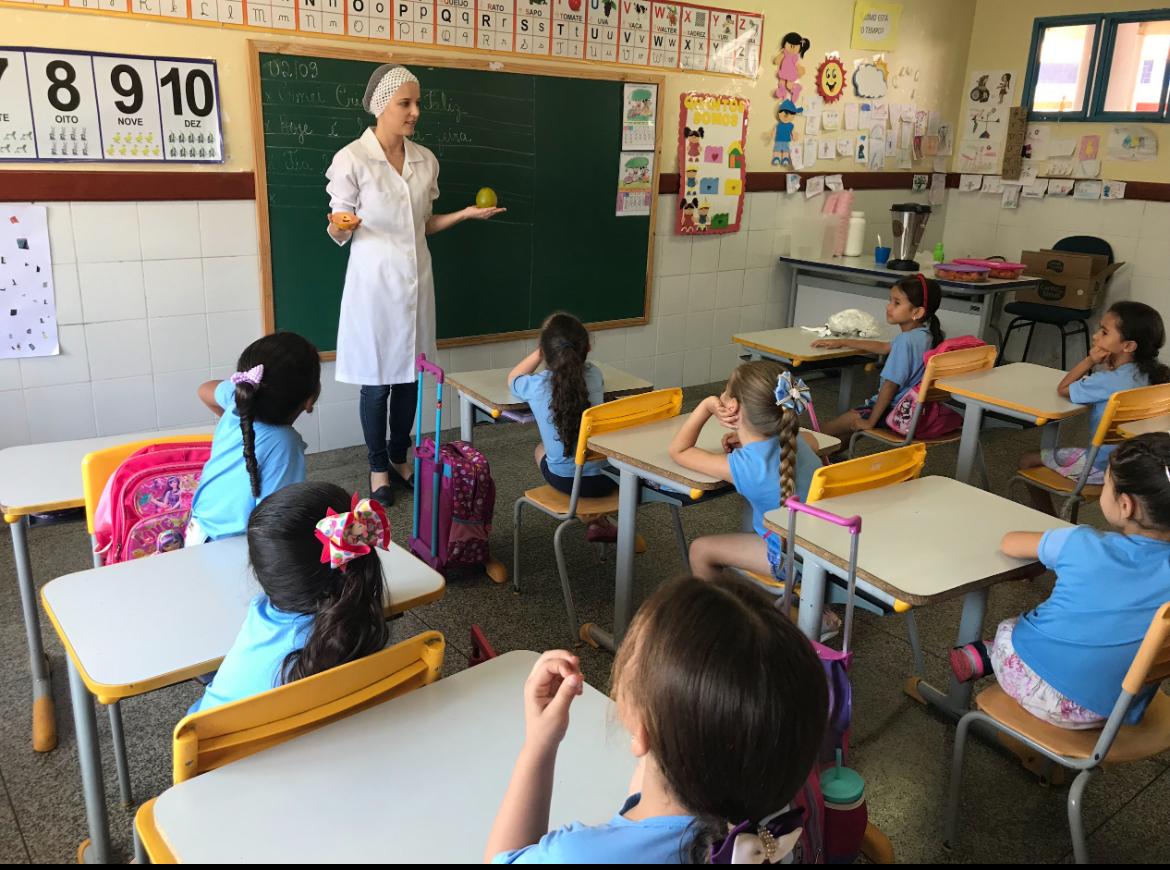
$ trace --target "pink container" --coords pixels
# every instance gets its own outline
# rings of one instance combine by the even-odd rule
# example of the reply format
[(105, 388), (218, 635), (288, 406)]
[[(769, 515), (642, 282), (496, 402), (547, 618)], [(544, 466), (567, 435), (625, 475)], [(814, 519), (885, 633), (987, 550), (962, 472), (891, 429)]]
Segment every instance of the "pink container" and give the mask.
[(989, 269), (984, 266), (979, 266), (954, 262), (934, 264), (935, 277), (940, 279), (976, 283), (984, 282), (988, 279)]
[(1014, 263), (991, 260), (975, 259), (954, 259), (955, 264), (984, 267), (989, 270), (988, 277), (995, 279), (1003, 279), (1014, 280), (1020, 277), (1026, 267), (1024, 263)]

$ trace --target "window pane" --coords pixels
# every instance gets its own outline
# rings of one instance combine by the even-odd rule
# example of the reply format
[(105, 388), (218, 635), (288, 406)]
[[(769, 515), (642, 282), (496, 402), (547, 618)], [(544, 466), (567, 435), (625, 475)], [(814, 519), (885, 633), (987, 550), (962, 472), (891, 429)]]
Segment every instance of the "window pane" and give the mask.
[(1038, 112), (1080, 112), (1083, 107), (1096, 28), (1094, 24), (1048, 27), (1043, 32), (1032, 110)]
[(1104, 107), (1106, 111), (1127, 112), (1159, 112), (1165, 71), (1170, 50), (1170, 20), (1162, 20), (1124, 23), (1117, 26)]

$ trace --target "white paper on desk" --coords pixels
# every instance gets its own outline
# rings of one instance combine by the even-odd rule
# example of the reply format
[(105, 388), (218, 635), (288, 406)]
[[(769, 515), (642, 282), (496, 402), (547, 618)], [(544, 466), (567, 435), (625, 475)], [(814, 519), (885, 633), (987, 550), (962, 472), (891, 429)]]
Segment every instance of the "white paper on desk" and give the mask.
[(822, 195), (825, 187), (825, 176), (813, 176), (807, 179), (805, 193), (806, 199), (810, 199)]
[(859, 109), (859, 104), (855, 103), (847, 103), (844, 107), (844, 129), (850, 131), (858, 129)]
[(830, 191), (840, 191), (844, 189), (843, 181), (843, 177), (840, 173), (824, 176), (824, 183)]
[(789, 194), (793, 194), (799, 192), (801, 181), (801, 176), (797, 173), (788, 173), (786, 176), (786, 192)]

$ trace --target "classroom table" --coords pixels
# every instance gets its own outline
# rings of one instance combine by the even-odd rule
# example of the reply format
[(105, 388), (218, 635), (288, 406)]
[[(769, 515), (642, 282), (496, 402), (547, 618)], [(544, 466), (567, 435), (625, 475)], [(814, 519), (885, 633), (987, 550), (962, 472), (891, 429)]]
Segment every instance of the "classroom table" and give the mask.
[[(613, 650), (620, 644), (632, 616), (633, 602), (633, 561), (636, 532), (636, 513), (642, 480), (663, 491), (677, 494), (679, 506), (686, 506), (716, 492), (733, 492), (732, 484), (680, 466), (669, 456), (669, 446), (678, 430), (686, 423), (689, 415), (683, 414), (666, 420), (598, 435), (588, 440), (588, 448), (607, 457), (609, 463), (619, 471), (619, 497), (614, 616), (614, 625), (612, 634), (593, 624), (586, 624), (582, 629), (582, 637), (597, 645)], [(696, 443), (698, 447), (713, 451), (720, 451), (722, 437), (728, 431), (713, 416), (704, 426)], [(840, 448), (840, 440), (834, 437), (801, 429), (814, 437), (818, 444), (817, 453), (823, 457), (833, 453)]]
[(1056, 448), (1058, 439), (1058, 423), (1086, 412), (1088, 407), (1061, 397), (1057, 391), (1057, 386), (1066, 373), (1060, 370), (1034, 364), (1021, 362), (1000, 366), (984, 371), (944, 378), (936, 382), (935, 386), (950, 393), (953, 399), (965, 406), (956, 475), (959, 481), (969, 482), (973, 464), (978, 453), (979, 439), (984, 412), (990, 411), (1023, 421), (1027, 425), (1042, 426), (1042, 448)]
[[(251, 601), (261, 591), (248, 565), (246, 538), (239, 536), (141, 559), (73, 573), (50, 581), (42, 590), (43, 605), (65, 649), (90, 837), (89, 854), (95, 864), (108, 862), (109, 836), (93, 699), (105, 704), (178, 683), (215, 670), (235, 640)], [(387, 551), (378, 550), (388, 587), (388, 616), (441, 599), (446, 585), (442, 576), (393, 542)]]
[(784, 328), (732, 335), (732, 342), (740, 345), (750, 351), (753, 357), (777, 360), (790, 366), (799, 375), (807, 371), (840, 370), (840, 378), (838, 394), (837, 414), (843, 414), (851, 409), (851, 395), (855, 366), (875, 360), (877, 355), (846, 349), (813, 348), (811, 343), (821, 338), (816, 333), (797, 327)]
[[(996, 583), (1036, 576), (1045, 570), (1040, 561), (1015, 559), (1000, 552), (1001, 539), (1008, 531), (1041, 531), (1070, 527), (1069, 523), (985, 491), (948, 478), (931, 476), (863, 492), (817, 501), (815, 507), (845, 517), (859, 515), (862, 521), (858, 557), (857, 584), (919, 607), (963, 595), (963, 608), (955, 646), (986, 638), (983, 624), (989, 588)], [(797, 520), (796, 551), (802, 560), (799, 626), (813, 640), (818, 636), (826, 590), (826, 573), (847, 579), (850, 544), (847, 529), (802, 514)], [(905, 683), (908, 694), (957, 718), (968, 712), (972, 685), (952, 678), (946, 692), (930, 685), (918, 674)], [(788, 510), (778, 509), (765, 514), (766, 527), (787, 539)]]
[[(481, 862), (488, 836), (524, 738), (523, 685), (538, 655), (516, 650), (167, 789), (153, 808), (155, 826), (177, 859), (182, 863), (452, 864)], [(549, 821), (551, 830), (576, 820), (595, 825), (611, 819), (623, 803), (635, 765), (611, 701), (589, 684), (572, 703), (568, 732), (558, 751)]]
[(205, 435), (213, 430), (209, 425), (144, 432), (12, 447), (0, 450), (0, 511), (10, 530), (28, 647), (33, 688), (33, 749), (39, 752), (51, 751), (57, 744), (56, 724), (50, 674), (41, 636), (35, 584), (32, 571), (27, 538), (30, 515), (56, 513), (85, 506), (80, 469), (83, 457), (93, 451), (161, 436), (185, 434)]
[(1125, 438), (1130, 438), (1149, 433), (1165, 433), (1170, 432), (1170, 415), (1163, 415), (1156, 417), (1119, 424), (1117, 428), (1119, 433)]
[[(511, 368), (445, 374), (445, 382), (458, 390), (460, 402), (460, 439), (471, 444), (476, 414), (480, 412), (495, 420), (501, 417), (518, 423), (530, 423), (534, 420), (526, 402), (511, 394), (507, 378)], [(627, 395), (646, 392), (654, 388), (651, 383), (605, 363), (593, 363), (602, 370), (604, 381), (604, 396), (606, 401)]]
[[(786, 326), (823, 325), (831, 314), (847, 308), (857, 308), (874, 315), (882, 324), (890, 285), (915, 273), (892, 271), (876, 264), (870, 255), (856, 257), (779, 257), (779, 263), (789, 269), (790, 284)], [(938, 312), (944, 330), (950, 335), (970, 334), (985, 339), (994, 331), (999, 337), (995, 343), (1002, 344), (1002, 337), (994, 323), (996, 313), (1005, 293), (1038, 285), (1039, 278), (1023, 276), (1013, 280), (993, 279), (978, 283), (939, 279), (943, 296)], [(933, 262), (921, 263), (925, 276), (933, 278)]]

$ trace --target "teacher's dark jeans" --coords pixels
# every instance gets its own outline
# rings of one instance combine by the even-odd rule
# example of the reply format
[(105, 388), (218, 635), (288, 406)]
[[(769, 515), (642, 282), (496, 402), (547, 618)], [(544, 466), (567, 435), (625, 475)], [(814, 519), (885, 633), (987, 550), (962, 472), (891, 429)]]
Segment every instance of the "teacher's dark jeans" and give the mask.
[[(359, 412), (368, 454), (369, 471), (374, 472), (388, 472), (391, 462), (398, 464), (406, 461), (408, 449), (411, 443), (417, 401), (418, 387), (416, 380), (403, 384), (362, 386), (360, 393)], [(387, 439), (387, 423), (389, 423), (389, 439)]]

